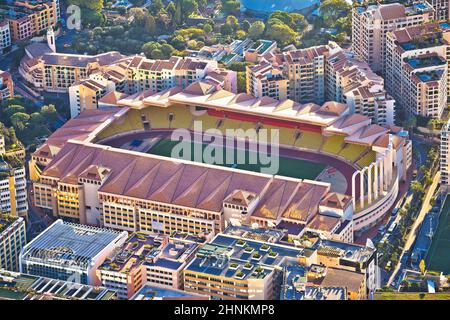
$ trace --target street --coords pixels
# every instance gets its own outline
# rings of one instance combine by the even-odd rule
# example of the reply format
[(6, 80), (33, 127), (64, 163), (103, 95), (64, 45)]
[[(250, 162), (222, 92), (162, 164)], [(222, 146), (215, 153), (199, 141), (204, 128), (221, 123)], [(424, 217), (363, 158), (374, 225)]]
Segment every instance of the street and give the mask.
[(430, 203), (438, 184), (440, 180), (440, 172), (437, 172), (433, 179), (433, 181), (431, 185), (428, 189), (421, 209), (417, 218), (414, 223), (412, 228), (409, 234), (403, 250), (400, 256), (399, 261), (396, 267), (392, 273), (387, 284), (389, 286), (393, 283), (396, 287), (398, 284), (398, 278), (402, 276), (402, 272), (398, 272), (408, 267), (407, 264), (411, 250), (413, 244), (414, 244), (417, 234), (417, 229), (421, 224), (426, 214), (432, 207)]

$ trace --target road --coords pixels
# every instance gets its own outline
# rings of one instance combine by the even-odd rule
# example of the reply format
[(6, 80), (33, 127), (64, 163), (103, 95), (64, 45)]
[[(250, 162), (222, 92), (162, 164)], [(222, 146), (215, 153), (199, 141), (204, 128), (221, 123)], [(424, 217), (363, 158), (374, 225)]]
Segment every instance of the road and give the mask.
[(421, 209), (417, 218), (416, 219), (410, 232), (401, 255), (400, 256), (399, 261), (390, 278), (387, 284), (389, 287), (397, 277), (399, 271), (406, 267), (406, 263), (412, 247), (415, 241), (417, 234), (418, 228), (421, 224), (426, 214), (431, 208), (430, 202), (433, 196), (439, 182), (440, 178), (440, 172), (437, 172), (433, 179), (433, 181), (431, 185), (428, 189)]

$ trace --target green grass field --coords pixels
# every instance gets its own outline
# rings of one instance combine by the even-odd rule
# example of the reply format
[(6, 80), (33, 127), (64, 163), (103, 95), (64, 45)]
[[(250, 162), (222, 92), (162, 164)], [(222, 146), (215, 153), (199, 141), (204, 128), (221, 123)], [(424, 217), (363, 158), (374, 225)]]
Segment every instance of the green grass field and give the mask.
[[(316, 163), (304, 160), (295, 159), (284, 157), (280, 157), (279, 162), (279, 168), (278, 175), (302, 179), (308, 179), (313, 180), (323, 171), (326, 166), (324, 164)], [(179, 142), (168, 139), (160, 139), (147, 153), (168, 157), (171, 157), (172, 150)], [(268, 167), (269, 165), (259, 163), (253, 164), (249, 164), (249, 156), (255, 156), (254, 152), (246, 151), (246, 160), (244, 164), (237, 164), (236, 168), (249, 171), (260, 172), (262, 167)], [(223, 147), (223, 159), (225, 159), (227, 152), (233, 152), (230, 148)], [(193, 162), (194, 148), (195, 144), (191, 142), (191, 159)], [(222, 163), (217, 165), (230, 167), (233, 165), (227, 164), (222, 164), (226, 161), (222, 161)], [(234, 164), (237, 162), (237, 156), (234, 152)], [(208, 146), (203, 145), (203, 151)]]
[(426, 293), (412, 293), (404, 292), (406, 293), (400, 292), (385, 292), (381, 293), (375, 293), (374, 298), (376, 300), (449, 300), (450, 298), (450, 293), (436, 293), (432, 294)]
[(443, 207), (441, 215), (440, 214), (438, 229), (433, 239), (433, 241), (427, 255), (426, 262), (426, 266), (428, 270), (441, 271), (447, 274), (450, 274), (450, 197), (447, 197)]

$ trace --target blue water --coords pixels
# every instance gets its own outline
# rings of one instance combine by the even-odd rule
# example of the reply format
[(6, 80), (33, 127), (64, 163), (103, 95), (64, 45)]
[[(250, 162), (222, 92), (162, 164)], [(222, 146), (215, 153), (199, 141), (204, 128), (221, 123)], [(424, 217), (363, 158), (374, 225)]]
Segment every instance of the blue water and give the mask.
[(320, 0), (241, 0), (241, 5), (245, 8), (252, 11), (268, 13), (278, 10), (286, 11), (290, 11), (301, 10), (316, 4), (320, 4)]

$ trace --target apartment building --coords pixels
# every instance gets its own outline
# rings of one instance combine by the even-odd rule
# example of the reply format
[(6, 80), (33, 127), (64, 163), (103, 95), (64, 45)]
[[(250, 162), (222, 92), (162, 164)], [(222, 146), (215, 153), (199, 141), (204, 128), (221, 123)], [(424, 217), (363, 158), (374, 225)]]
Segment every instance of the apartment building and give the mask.
[(340, 50), (335, 53), (328, 56), (326, 60), (326, 96), (327, 100), (336, 101), (345, 103), (349, 106), (351, 113), (354, 113), (366, 116), (372, 120), (372, 122), (381, 125), (390, 125), (394, 124), (395, 114), (395, 101), (386, 91), (384, 87), (384, 79), (378, 75), (374, 73), (366, 62), (356, 59), (353, 54)]
[(92, 56), (73, 54), (64, 54), (54, 53), (44, 54), (41, 59), (43, 70), (43, 90), (50, 92), (67, 92), (70, 86), (78, 82), (86, 79), (90, 74), (101, 71), (110, 65), (124, 58), (119, 52), (109, 52)]
[(5, 139), (3, 135), (0, 135), (0, 156), (3, 156), (6, 152), (6, 144)]
[(118, 82), (115, 81), (103, 74), (93, 74), (87, 79), (79, 82), (69, 87), (69, 97), (71, 116), (73, 118), (77, 116), (81, 112), (98, 108), (99, 99), (103, 97), (108, 93), (116, 90), (116, 83), (125, 83), (125, 77), (118, 78)]
[(24, 40), (41, 33), (49, 28), (57, 25), (59, 8), (59, 1), (51, 0), (32, 1), (16, 1), (13, 5), (9, 5), (10, 10), (5, 13), (6, 21), (8, 21), (11, 32), (12, 40), (17, 41)]
[(267, 96), (279, 100), (284, 100), (289, 98), (289, 80), (285, 78), (281, 69), (273, 66), (272, 64), (266, 61), (264, 61), (259, 64), (252, 66), (247, 66), (246, 71), (246, 82), (247, 94), (259, 97)]
[(198, 248), (199, 244), (192, 241), (187, 241), (171, 238), (166, 235), (150, 235), (142, 233), (133, 233), (115, 255), (103, 263), (97, 270), (97, 274), (103, 286), (118, 292), (119, 299), (131, 299), (144, 285), (153, 285), (163, 288), (179, 290), (183, 288), (183, 280), (182, 271), (186, 265), (193, 257)]
[(5, 71), (0, 70), (0, 102), (9, 98), (14, 97), (14, 83), (11, 74)]
[(19, 271), (19, 256), (22, 249), (26, 243), (26, 233), (25, 220), (21, 217), (17, 217), (5, 214), (0, 212), (0, 269), (5, 269), (11, 271)]
[(15, 156), (0, 155), (0, 211), (15, 216), (19, 216), (26, 217), (28, 209), (27, 196), (27, 186), (25, 174), (25, 169), (22, 161)]
[(127, 65), (128, 95), (146, 90), (155, 93), (177, 86), (184, 88), (197, 81), (205, 79), (213, 84), (218, 81), (220, 86), (229, 91), (236, 92), (237, 88), (236, 72), (222, 69), (219, 69), (217, 61), (211, 60), (201, 60), (189, 57), (183, 58), (174, 56), (166, 60), (151, 60), (140, 56), (131, 57), (128, 67)]
[(396, 99), (398, 106), (412, 114), (440, 118), (446, 107), (449, 80), (448, 73), (449, 54), (450, 24), (443, 22), (438, 22), (415, 27), (410, 27), (388, 33), (386, 47), (386, 72), (385, 77), (387, 90)]
[[(286, 289), (302, 291), (301, 286), (309, 291), (315, 288), (326, 289), (339, 288), (339, 293), (335, 293), (333, 299), (366, 299), (369, 292), (375, 289), (376, 256), (375, 250), (367, 247), (346, 244), (339, 242), (323, 241), (318, 238), (308, 238), (308, 247), (300, 242), (295, 246), (283, 241), (283, 233), (272, 229), (247, 229), (243, 230), (239, 227), (231, 227), (223, 233), (216, 236), (213, 241), (203, 246), (184, 271), (184, 279), (185, 291), (209, 296), (214, 299), (230, 299), (251, 300), (260, 299), (269, 300), (282, 298), (287, 299), (298, 293), (287, 293)], [(303, 282), (295, 284), (293, 280)], [(312, 295), (319, 298), (320, 295)]]
[(432, 6), (435, 11), (434, 16), (434, 20), (440, 21), (443, 20), (448, 20), (450, 17), (450, 4), (448, 0), (427, 0), (428, 3)]
[(346, 52), (335, 43), (331, 42), (327, 45), (298, 50), (291, 50), (262, 61), (256, 65), (247, 67), (247, 93), (257, 97), (267, 96), (280, 100), (288, 98), (298, 102), (307, 103), (323, 103), (323, 101), (335, 101), (348, 104), (351, 112), (370, 117), (373, 123), (384, 125), (394, 123), (395, 113), (394, 109), (395, 103), (394, 99), (385, 92), (383, 78), (374, 73), (366, 63), (356, 58), (353, 54)]
[(327, 45), (298, 50), (288, 51), (278, 55), (273, 59), (283, 66), (285, 76), (289, 81), (289, 98), (292, 100), (303, 103), (310, 102), (314, 102), (319, 104), (325, 102), (325, 54), (328, 50)]
[(418, 26), (431, 21), (434, 16), (434, 9), (428, 2), (425, 1), (408, 5), (398, 3), (357, 6), (352, 9), (352, 49), (355, 54), (369, 65), (374, 72), (385, 72), (384, 64), (386, 52), (386, 39), (387, 33), (402, 28), (413, 26)]
[(450, 120), (441, 128), (440, 147), (440, 173), (441, 187), (447, 194), (450, 190)]
[(0, 54), (2, 54), (5, 50), (11, 46), (11, 32), (10, 30), (9, 23), (7, 20), (4, 20), (0, 21)]
[(61, 220), (57, 220), (24, 247), (20, 255), (20, 272), (38, 276), (84, 284), (95, 285), (101, 284), (96, 274), (96, 269), (124, 243), (128, 236), (127, 232), (120, 232), (112, 230), (93, 227), (66, 222)]

